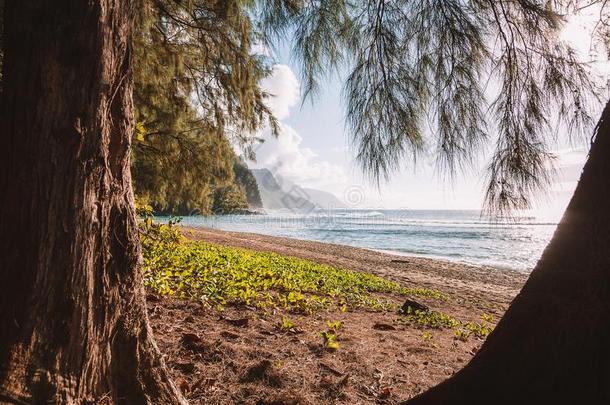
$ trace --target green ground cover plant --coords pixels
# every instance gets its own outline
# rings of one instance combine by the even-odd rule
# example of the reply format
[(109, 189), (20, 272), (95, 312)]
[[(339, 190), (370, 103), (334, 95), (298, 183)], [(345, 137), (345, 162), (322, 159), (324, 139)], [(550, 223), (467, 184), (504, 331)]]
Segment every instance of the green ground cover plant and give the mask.
[(173, 220), (166, 224), (155, 224), (149, 216), (141, 224), (141, 235), (143, 250), (144, 278), (145, 285), (157, 294), (198, 300), (218, 306), (229, 305), (246, 305), (262, 308), (283, 307), (294, 312), (311, 313), (334, 306), (343, 311), (356, 308), (378, 311), (394, 311), (398, 303), (387, 298), (388, 292), (397, 297), (417, 296), (444, 299), (439, 291), (419, 288), (408, 289), (399, 284), (374, 275), (343, 269), (298, 258), (281, 256), (277, 254), (220, 246), (203, 242), (186, 240), (175, 225), (177, 221)]
[[(336, 309), (342, 312), (355, 309), (396, 312), (406, 297), (422, 297), (444, 301), (448, 298), (438, 291), (425, 288), (406, 288), (395, 282), (373, 275), (317, 263), (307, 260), (270, 253), (229, 247), (186, 239), (176, 225), (179, 221), (174, 218), (163, 224), (153, 222), (149, 208), (144, 206), (139, 212), (145, 217), (140, 223), (140, 229), (143, 252), (144, 282), (147, 288), (156, 294), (200, 301), (221, 310), (226, 305), (243, 305), (264, 309), (282, 308), (293, 313), (311, 314), (321, 310)], [(427, 329), (454, 329), (458, 340), (466, 341), (472, 334), (483, 340), (492, 330), (492, 317), (484, 313), (482, 322), (463, 323), (444, 313), (430, 310), (423, 311), (418, 310), (405, 313), (397, 322)], [(342, 323), (328, 321), (329, 333), (335, 336)], [(284, 330), (291, 330), (295, 324), (285, 316), (280, 327)], [(333, 345), (333, 337), (327, 340)]]

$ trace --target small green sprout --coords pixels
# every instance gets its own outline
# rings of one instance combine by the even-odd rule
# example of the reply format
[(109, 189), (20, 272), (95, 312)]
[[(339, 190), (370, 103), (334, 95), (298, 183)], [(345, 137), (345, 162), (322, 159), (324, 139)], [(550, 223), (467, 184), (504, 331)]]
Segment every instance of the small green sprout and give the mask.
[(421, 336), (424, 341), (429, 341), (433, 340), (433, 336), (430, 332), (426, 331), (424, 331)]
[(284, 315), (282, 318), (281, 329), (285, 331), (289, 331), (294, 329), (295, 328), (295, 324), (286, 317)]
[(336, 332), (337, 331), (342, 328), (342, 324), (343, 325), (341, 321), (334, 321), (336, 322), (327, 321), (328, 328)]
[(320, 335), (323, 339), (323, 345), (328, 349), (334, 350), (338, 350), (340, 347), (339, 343), (336, 340), (337, 336), (333, 333), (328, 331), (324, 331), (320, 333)]

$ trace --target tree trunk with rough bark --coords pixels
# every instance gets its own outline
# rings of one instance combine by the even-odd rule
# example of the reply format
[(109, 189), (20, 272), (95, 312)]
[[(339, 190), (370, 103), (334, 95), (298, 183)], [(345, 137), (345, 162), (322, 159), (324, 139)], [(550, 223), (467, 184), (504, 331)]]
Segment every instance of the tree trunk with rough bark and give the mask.
[(130, 0), (52, 1), (21, 0), (6, 2), (5, 12), (3, 84), (0, 117), (0, 324), (0, 402), (24, 403), (116, 403), (135, 404), (184, 402), (168, 375), (148, 325), (139, 259), (140, 253), (129, 167), (129, 155), (133, 121), (131, 62), (131, 42), (134, 2)]
[(468, 365), (453, 377), (410, 401), (409, 405), (432, 404), (610, 404), (610, 105), (609, 101), (602, 115), (590, 153), (574, 195), (552, 239), (521, 292), (515, 299), (494, 331)]

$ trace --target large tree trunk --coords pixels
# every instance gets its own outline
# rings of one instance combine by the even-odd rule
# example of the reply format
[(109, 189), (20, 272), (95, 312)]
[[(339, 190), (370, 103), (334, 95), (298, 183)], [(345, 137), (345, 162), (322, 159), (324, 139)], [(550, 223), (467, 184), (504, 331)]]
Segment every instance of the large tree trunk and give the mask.
[(590, 154), (573, 197), (551, 241), (521, 292), (515, 299), (496, 328), (470, 363), (453, 377), (412, 400), (408, 404), (558, 404), (610, 404), (610, 101), (602, 114)]
[(0, 342), (0, 402), (53, 403), (180, 403), (185, 402), (168, 377), (148, 324), (139, 261), (139, 246), (129, 168), (130, 139), (133, 128), (131, 61), (131, 36), (134, 3), (129, 0), (74, 0), (58, 1), (19, 0), (7, 2), (5, 12), (3, 87), (0, 122)]

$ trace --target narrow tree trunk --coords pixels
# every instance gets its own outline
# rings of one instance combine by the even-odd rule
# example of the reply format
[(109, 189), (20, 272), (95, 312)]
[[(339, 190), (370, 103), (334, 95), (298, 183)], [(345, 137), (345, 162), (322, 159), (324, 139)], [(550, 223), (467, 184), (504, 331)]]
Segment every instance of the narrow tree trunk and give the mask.
[(521, 292), (515, 299), (493, 333), (488, 338), (481, 349), (466, 367), (451, 378), (409, 402), (409, 404), (559, 404), (610, 404), (610, 101), (602, 114), (591, 151), (575, 193), (551, 241)]
[(5, 17), (3, 87), (0, 122), (0, 333), (0, 402), (53, 403), (117, 403), (136, 404), (185, 402), (169, 379), (148, 324), (139, 261), (139, 243), (134, 213), (129, 164), (130, 139), (133, 128), (131, 61), (131, 35), (134, 3), (130, 0), (75, 0), (57, 1), (20, 0), (6, 2)]

